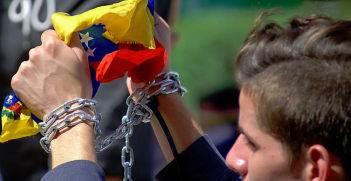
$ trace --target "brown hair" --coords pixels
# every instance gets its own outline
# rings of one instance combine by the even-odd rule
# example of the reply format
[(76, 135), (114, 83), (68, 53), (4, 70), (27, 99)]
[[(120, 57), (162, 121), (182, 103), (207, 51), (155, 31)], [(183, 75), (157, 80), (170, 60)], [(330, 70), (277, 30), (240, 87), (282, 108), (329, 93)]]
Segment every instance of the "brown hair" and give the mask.
[(291, 20), (288, 27), (284, 28), (273, 22), (267, 24), (263, 28), (259, 28), (264, 20), (272, 12), (267, 12), (262, 14), (246, 40), (244, 45), (238, 56), (236, 64), (236, 77), (244, 93), (250, 97), (256, 106), (258, 120), (271, 134), (283, 142), (295, 159), (299, 157), (303, 147), (318, 143), (323, 145), (330, 151), (340, 158), (341, 162), (347, 173), (351, 172), (350, 162), (351, 158), (351, 40), (351, 21), (343, 20), (336, 20), (326, 16), (318, 15), (312, 15), (308, 17), (298, 18)]

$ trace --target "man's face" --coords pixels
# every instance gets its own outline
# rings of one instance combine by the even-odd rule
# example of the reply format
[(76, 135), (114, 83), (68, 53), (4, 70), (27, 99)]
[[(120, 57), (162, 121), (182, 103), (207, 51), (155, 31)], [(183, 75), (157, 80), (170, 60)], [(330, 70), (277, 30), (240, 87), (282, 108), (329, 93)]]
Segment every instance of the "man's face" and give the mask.
[(238, 127), (241, 133), (237, 140), (229, 152), (226, 158), (226, 163), (228, 167), (237, 171), (241, 174), (244, 181), (283, 181), (302, 180), (298, 178), (293, 178), (293, 176), (289, 166), (289, 157), (288, 153), (281, 142), (262, 129), (256, 119), (254, 106), (249, 98), (241, 92), (239, 100), (240, 107)]

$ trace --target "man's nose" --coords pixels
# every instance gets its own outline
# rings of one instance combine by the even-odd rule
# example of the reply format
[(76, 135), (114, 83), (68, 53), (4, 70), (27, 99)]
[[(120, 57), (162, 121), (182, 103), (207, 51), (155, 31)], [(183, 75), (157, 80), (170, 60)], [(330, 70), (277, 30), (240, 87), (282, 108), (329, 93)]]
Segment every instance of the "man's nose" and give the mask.
[(245, 176), (247, 174), (248, 170), (248, 158), (252, 151), (244, 141), (243, 135), (241, 134), (236, 141), (232, 147), (227, 155), (226, 159), (226, 163), (228, 167), (238, 172), (243, 176)]

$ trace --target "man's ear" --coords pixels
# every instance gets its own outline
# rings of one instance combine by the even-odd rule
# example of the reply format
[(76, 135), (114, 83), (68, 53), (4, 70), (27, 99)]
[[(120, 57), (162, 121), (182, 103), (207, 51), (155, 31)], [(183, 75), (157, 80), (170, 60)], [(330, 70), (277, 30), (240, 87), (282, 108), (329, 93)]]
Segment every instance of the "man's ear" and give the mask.
[(335, 181), (344, 179), (344, 170), (339, 160), (335, 155), (330, 152), (323, 146), (319, 144), (315, 144), (315, 145), (310, 146), (307, 152), (307, 160), (308, 164), (306, 168), (308, 179), (308, 180), (313, 181)]

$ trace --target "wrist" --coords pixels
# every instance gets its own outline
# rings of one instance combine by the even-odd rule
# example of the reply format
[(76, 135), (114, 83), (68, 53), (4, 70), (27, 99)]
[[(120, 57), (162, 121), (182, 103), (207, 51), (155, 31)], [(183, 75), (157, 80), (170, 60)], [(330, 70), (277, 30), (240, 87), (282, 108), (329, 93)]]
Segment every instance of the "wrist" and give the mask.
[(40, 144), (46, 152), (51, 152), (50, 143), (51, 141), (63, 135), (63, 133), (68, 133), (66, 132), (72, 133), (71, 129), (72, 130), (77, 130), (77, 128), (82, 127), (81, 123), (85, 123), (82, 125), (87, 125), (94, 128), (94, 133), (90, 131), (94, 136), (95, 133), (95, 140), (100, 136), (101, 132), (98, 126), (101, 118), (99, 114), (96, 112), (95, 107), (96, 101), (85, 99), (78, 98), (67, 102), (60, 106), (54, 110), (47, 116), (43, 122), (39, 123), (39, 128), (41, 133), (44, 137), (40, 140)]
[(89, 160), (94, 162), (98, 161), (97, 160), (95, 152), (94, 135), (94, 127), (90, 124), (86, 122), (82, 122), (72, 127), (68, 127), (61, 130), (50, 143), (52, 156), (52, 169), (59, 165), (70, 161), (77, 160)]

